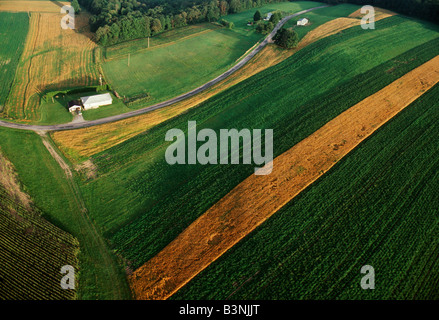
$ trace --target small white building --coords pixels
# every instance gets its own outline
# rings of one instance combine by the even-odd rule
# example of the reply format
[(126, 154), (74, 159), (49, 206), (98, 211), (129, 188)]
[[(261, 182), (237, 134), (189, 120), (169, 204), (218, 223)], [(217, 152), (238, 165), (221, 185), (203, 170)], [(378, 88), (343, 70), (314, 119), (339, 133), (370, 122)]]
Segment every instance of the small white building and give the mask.
[(110, 94), (106, 93), (104, 94), (95, 95), (91, 96), (83, 97), (80, 98), (84, 109), (85, 110), (95, 109), (101, 107), (99, 106), (111, 105), (112, 103), (112, 98)]
[(271, 13), (268, 13), (266, 18), (264, 18), (265, 21), (269, 21), (271, 17), (273, 14), (274, 13), (269, 12)]
[(298, 26), (306, 26), (304, 25), (308, 24), (309, 20), (307, 18), (303, 18), (297, 21), (297, 23)]
[(82, 105), (81, 107), (81, 102), (77, 100), (73, 100), (69, 102), (68, 105), (69, 112), (73, 112), (72, 113), (76, 112), (81, 113)]

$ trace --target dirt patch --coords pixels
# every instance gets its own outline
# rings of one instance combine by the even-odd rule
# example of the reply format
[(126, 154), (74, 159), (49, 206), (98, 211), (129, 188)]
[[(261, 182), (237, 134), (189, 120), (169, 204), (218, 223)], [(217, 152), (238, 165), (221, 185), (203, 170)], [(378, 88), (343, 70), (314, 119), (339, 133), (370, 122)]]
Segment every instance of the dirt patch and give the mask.
[(75, 170), (79, 172), (85, 176), (88, 180), (93, 179), (95, 179), (97, 176), (97, 168), (95, 164), (90, 160), (87, 160), (82, 163), (78, 165), (75, 165)]
[[(439, 81), (439, 56), (433, 59), (400, 78), (396, 81), (347, 110), (286, 152), (274, 159), (273, 171), (270, 175), (262, 176), (251, 175), (194, 222), (173, 241), (152, 259), (136, 270), (130, 280), (136, 299), (166, 299), (266, 220), (307, 187), (326, 172), (360, 143)], [(224, 212), (228, 212), (225, 220), (223, 216)]]

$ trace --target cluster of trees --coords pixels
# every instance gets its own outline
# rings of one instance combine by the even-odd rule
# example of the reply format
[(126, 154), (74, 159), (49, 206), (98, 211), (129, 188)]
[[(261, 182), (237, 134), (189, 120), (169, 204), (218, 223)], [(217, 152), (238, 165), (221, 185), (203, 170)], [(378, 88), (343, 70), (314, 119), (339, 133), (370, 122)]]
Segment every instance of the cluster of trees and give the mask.
[(278, 45), (284, 48), (289, 49), (297, 47), (299, 40), (298, 34), (293, 30), (282, 28), (278, 30), (273, 38), (274, 42)]
[[(286, 0), (79, 0), (80, 5), (86, 8), (93, 15), (90, 20), (92, 29), (96, 34), (96, 40), (101, 44), (105, 46), (132, 39), (151, 36), (164, 31), (196, 23), (218, 21), (221, 17), (231, 13), (235, 13), (264, 5), (268, 3), (282, 2)], [(228, 24), (227, 27), (234, 27)]]
[(80, 13), (81, 9), (79, 4), (78, 1), (79, 0), (73, 0), (71, 3), (71, 5), (73, 8), (75, 12), (75, 14), (76, 14)]

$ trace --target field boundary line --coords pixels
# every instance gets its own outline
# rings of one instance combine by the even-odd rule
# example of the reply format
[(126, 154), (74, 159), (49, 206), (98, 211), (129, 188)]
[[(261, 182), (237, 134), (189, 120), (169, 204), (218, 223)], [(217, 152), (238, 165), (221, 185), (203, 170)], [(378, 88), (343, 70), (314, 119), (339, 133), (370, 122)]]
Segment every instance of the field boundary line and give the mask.
[(270, 175), (262, 176), (252, 175), (238, 185), (190, 225), (175, 239), (154, 257), (136, 270), (130, 278), (133, 291), (137, 299), (167, 299), (236, 244), (324, 174), (368, 137), (439, 82), (439, 55), (401, 77), (382, 89), (353, 106), (326, 124), (318, 130), (273, 160), (273, 171)]

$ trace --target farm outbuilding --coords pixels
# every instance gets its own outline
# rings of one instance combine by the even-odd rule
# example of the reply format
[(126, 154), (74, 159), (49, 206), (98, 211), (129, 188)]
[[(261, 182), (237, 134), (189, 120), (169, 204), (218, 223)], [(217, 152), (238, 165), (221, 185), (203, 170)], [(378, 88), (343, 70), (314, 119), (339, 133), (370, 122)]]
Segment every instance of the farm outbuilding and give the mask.
[(81, 100), (84, 110), (95, 109), (101, 107), (99, 106), (111, 105), (112, 103), (112, 98), (110, 94), (109, 93), (105, 93), (105, 94), (94, 95), (94, 96), (81, 97)]
[(265, 21), (269, 21), (271, 17), (271, 16), (274, 14), (270, 12), (270, 13), (267, 14), (266, 18), (264, 18)]
[(82, 106), (80, 101), (78, 100), (73, 100), (68, 102), (68, 108), (69, 112), (81, 112)]
[(304, 26), (309, 23), (309, 20), (307, 18), (303, 18), (299, 20), (298, 19), (297, 24), (299, 26)]

